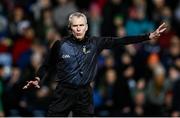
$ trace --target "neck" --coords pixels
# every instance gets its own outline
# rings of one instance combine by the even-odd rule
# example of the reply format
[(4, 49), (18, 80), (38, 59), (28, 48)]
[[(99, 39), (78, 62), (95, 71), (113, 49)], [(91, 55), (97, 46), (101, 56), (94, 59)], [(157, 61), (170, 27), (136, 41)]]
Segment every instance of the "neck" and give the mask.
[(73, 34), (72, 37), (73, 35), (73, 40), (80, 41), (80, 42), (85, 40), (85, 37), (81, 38), (76, 38)]
[(84, 36), (83, 38), (74, 38), (74, 40), (83, 41), (84, 40)]
[(78, 43), (83, 43), (87, 41), (86, 37), (87, 39), (86, 35), (84, 38), (78, 39), (73, 35), (71, 35), (72, 39), (73, 40)]

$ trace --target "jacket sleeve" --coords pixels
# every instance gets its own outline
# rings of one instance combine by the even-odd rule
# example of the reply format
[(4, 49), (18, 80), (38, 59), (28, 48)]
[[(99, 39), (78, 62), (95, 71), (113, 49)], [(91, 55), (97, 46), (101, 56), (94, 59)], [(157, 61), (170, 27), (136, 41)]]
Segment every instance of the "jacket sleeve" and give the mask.
[(140, 42), (149, 40), (149, 34), (144, 34), (146, 35), (132, 36), (128, 36), (120, 38), (118, 37), (100, 37), (98, 38), (98, 42), (97, 44), (99, 48), (103, 49), (107, 49), (120, 46), (130, 44), (138, 43)]
[(45, 59), (43, 63), (38, 70), (36, 74), (36, 77), (40, 77), (38, 78), (43, 79), (50, 71), (54, 69), (58, 58), (58, 53), (60, 41), (58, 41), (60, 40), (56, 41), (50, 50), (48, 54), (47, 54)]

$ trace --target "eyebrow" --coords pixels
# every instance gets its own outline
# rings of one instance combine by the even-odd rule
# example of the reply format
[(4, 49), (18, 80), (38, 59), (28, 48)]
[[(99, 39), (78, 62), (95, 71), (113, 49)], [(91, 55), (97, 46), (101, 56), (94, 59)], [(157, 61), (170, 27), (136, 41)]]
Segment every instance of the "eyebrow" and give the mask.
[(81, 26), (84, 26), (86, 24), (75, 24), (71, 26), (79, 26), (77, 25)]

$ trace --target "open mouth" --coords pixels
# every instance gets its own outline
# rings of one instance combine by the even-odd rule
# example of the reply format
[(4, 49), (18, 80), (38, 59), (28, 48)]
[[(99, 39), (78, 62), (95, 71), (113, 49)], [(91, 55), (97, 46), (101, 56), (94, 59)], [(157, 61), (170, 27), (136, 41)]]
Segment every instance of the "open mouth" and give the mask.
[(79, 36), (83, 35), (80, 33), (75, 34), (78, 36)]

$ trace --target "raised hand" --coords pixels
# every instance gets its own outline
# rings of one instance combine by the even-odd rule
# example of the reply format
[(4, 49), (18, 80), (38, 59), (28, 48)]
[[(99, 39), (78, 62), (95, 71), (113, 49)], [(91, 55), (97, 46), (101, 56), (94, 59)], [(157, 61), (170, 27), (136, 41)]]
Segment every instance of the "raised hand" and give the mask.
[(162, 23), (154, 32), (150, 33), (149, 38), (152, 39), (158, 39), (161, 35), (164, 31), (165, 33), (165, 31), (167, 28), (165, 23)]
[(30, 81), (28, 81), (28, 82), (23, 88), (23, 89), (34, 88), (40, 88), (39, 84), (40, 80), (40, 78), (39, 77), (35, 77), (35, 79)]

